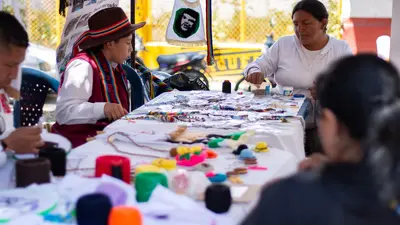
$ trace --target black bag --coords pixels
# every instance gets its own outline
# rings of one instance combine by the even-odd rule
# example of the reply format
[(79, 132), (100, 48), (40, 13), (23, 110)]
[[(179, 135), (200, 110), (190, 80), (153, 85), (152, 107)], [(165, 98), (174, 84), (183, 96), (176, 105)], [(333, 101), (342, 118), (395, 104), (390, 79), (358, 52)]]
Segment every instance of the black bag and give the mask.
[(179, 72), (164, 80), (165, 83), (171, 87), (180, 91), (202, 90), (209, 91), (209, 90), (208, 86), (199, 78), (194, 79), (196, 80), (190, 80), (188, 76), (186, 76), (183, 72)]

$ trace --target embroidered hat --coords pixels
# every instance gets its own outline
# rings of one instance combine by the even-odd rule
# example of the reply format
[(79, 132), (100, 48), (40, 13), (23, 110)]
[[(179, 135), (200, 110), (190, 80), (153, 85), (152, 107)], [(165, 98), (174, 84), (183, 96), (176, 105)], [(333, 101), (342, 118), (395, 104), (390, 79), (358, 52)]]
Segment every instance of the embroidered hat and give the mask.
[(124, 12), (120, 7), (111, 7), (99, 11), (94, 14), (89, 18), (88, 22), (89, 30), (85, 32), (75, 41), (74, 46), (73, 54), (76, 55), (80, 50), (84, 50), (104, 44), (108, 42), (113, 41), (131, 34), (136, 30), (143, 27), (147, 23), (143, 22), (135, 24), (131, 24), (128, 18)]

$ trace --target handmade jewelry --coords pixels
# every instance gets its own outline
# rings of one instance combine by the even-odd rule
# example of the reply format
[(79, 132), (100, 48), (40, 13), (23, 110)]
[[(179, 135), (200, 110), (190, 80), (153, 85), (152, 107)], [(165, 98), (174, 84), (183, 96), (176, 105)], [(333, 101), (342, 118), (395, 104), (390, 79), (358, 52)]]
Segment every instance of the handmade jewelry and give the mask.
[(231, 183), (236, 184), (242, 184), (244, 183), (239, 176), (229, 176), (228, 179)]
[(142, 148), (146, 148), (153, 151), (166, 153), (166, 151), (162, 149), (158, 149), (148, 146), (142, 145), (137, 143), (127, 134), (123, 132), (115, 132), (107, 137), (107, 141), (117, 152), (130, 155), (139, 156), (150, 157), (155, 158), (159, 158), (160, 156), (151, 155), (138, 153), (133, 153), (120, 150), (115, 144), (114, 141), (115, 138), (113, 137), (116, 135), (120, 135), (126, 138), (133, 144), (138, 147)]
[(243, 167), (238, 168), (234, 169), (234, 173), (235, 172), (238, 174), (247, 174), (248, 170), (247, 172), (247, 168)]

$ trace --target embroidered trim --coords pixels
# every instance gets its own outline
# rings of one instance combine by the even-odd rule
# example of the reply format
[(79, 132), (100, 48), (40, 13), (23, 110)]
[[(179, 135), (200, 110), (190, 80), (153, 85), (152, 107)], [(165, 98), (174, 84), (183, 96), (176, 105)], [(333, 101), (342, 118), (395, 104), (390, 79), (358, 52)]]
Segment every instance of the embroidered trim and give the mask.
[[(118, 84), (117, 86), (114, 70), (103, 54), (99, 53), (99, 54), (90, 53), (98, 67), (99, 68), (101, 77), (104, 94), (107, 102), (121, 104), (121, 101), (119, 95)], [(121, 71), (123, 71), (119, 66), (115, 69), (121, 73), (121, 78), (125, 86), (124, 88), (127, 88), (126, 79), (125, 74)]]

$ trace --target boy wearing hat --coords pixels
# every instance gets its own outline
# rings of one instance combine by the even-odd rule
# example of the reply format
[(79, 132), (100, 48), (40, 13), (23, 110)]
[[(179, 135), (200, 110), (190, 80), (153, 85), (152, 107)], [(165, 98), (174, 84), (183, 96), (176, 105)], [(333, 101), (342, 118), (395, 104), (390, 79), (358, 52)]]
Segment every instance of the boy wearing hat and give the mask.
[(121, 65), (130, 55), (132, 51), (132, 35), (135, 30), (145, 26), (144, 22), (137, 24), (131, 24), (122, 9), (118, 7), (114, 7), (101, 10), (90, 17), (88, 22), (89, 30), (81, 35), (74, 44), (73, 58), (68, 63), (65, 71), (61, 77), (56, 109), (56, 121), (51, 130), (69, 139), (72, 143), (73, 147), (79, 146), (85, 143), (88, 137), (96, 136), (97, 132), (102, 130), (112, 121), (119, 119), (127, 114), (129, 109), (129, 102), (128, 83)]

